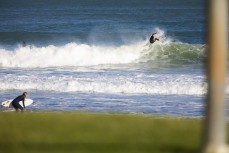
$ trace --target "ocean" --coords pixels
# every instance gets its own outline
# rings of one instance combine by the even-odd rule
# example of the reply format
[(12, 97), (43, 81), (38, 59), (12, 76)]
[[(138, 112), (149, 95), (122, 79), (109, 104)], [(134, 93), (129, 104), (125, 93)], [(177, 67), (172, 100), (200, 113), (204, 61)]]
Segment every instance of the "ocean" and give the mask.
[[(39, 0), (35, 1), (25, 0), (2, 0), (0, 6), (0, 101), (12, 99), (26, 91), (30, 94), (27, 96), (35, 101), (28, 107), (28, 111), (66, 111), (112, 113), (142, 114), (146, 115), (188, 117), (203, 117), (205, 113), (205, 100), (207, 89), (205, 64), (206, 56), (206, 8), (204, 0), (129, 0), (125, 1), (121, 0)], [(152, 32), (157, 32), (156, 37), (160, 39), (153, 44), (148, 43)], [(3, 107), (1, 111), (7, 111)]]

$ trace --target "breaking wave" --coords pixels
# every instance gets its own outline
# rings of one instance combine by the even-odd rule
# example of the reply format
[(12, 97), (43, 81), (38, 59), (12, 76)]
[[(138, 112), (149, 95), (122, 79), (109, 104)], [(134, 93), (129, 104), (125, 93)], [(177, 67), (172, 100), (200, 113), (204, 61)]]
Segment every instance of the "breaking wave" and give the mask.
[(37, 47), (33, 46), (21, 47), (14, 49), (16, 50), (11, 51), (4, 49), (0, 49), (0, 67), (19, 67), (23, 68), (46, 67), (54, 67), (77, 66), (89, 66), (105, 64), (123, 64), (130, 63), (147, 62), (152, 61), (150, 62), (158, 61), (162, 60), (166, 62), (172, 62), (201, 63), (205, 55), (205, 45), (195, 45), (180, 43), (179, 42), (163, 43), (148, 44), (144, 41), (136, 44), (129, 45), (125, 45), (117, 47), (92, 46), (85, 44), (70, 43), (60, 47), (51, 45), (46, 47)]
[(150, 62), (154, 62), (161, 61), (168, 62), (191, 63), (202, 63), (205, 56), (206, 45), (194, 44), (189, 44), (180, 42), (176, 42), (171, 39), (166, 37), (163, 31), (158, 30), (157, 36), (160, 40), (153, 44), (148, 43), (148, 40), (145, 40), (132, 44), (117, 46), (104, 46), (84, 44), (74, 43), (74, 42), (66, 44), (62, 46), (57, 46), (51, 45), (42, 47), (38, 47), (33, 45), (24, 46), (19, 46), (16, 48), (11, 50), (4, 48), (0, 48), (0, 67), (15, 68), (15, 67), (24, 68), (49, 67), (82, 66), (88, 66), (112, 64), (125, 64), (129, 63)]

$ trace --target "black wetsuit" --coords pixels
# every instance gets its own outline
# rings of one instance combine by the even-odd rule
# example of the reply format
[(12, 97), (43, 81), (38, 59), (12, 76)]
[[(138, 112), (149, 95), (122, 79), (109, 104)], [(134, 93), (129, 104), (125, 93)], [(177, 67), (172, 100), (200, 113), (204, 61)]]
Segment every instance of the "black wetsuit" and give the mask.
[(154, 43), (156, 40), (160, 40), (159, 39), (154, 37), (154, 36), (153, 34), (150, 38), (150, 43)]
[(150, 38), (150, 43), (154, 43), (155, 42), (153, 34)]
[[(23, 108), (24, 107), (25, 109), (25, 104), (24, 103), (25, 99), (24, 95), (19, 95), (21, 96), (16, 97), (12, 102), (13, 107), (16, 109), (21, 109), (22, 111)], [(23, 107), (20, 105), (19, 102), (22, 101), (23, 103)]]

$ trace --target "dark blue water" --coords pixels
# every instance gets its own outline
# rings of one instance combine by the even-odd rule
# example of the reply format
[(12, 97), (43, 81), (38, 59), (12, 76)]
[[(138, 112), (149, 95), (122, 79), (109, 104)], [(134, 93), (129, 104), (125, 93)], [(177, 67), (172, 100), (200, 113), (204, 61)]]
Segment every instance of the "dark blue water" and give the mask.
[(92, 44), (100, 44), (117, 45), (131, 43), (148, 38), (156, 27), (162, 29), (168, 33), (168, 35), (182, 42), (193, 44), (205, 44), (205, 23), (206, 19), (204, 1), (200, 0), (131, 0), (127, 1), (119, 0), (68, 0), (64, 1), (60, 0), (49, 0), (51, 1), (39, 0), (35, 1), (23, 0), (18, 1), (14, 0), (3, 0), (0, 5), (0, 45), (12, 45), (26, 41), (27, 43), (39, 45), (46, 44), (63, 44), (71, 42), (76, 42)]

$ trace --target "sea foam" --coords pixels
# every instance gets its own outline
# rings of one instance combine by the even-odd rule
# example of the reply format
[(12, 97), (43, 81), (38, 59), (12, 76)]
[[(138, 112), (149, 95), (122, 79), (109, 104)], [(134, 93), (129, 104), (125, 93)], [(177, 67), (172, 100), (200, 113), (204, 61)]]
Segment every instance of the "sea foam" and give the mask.
[(200, 76), (196, 75), (192, 76), (188, 75), (170, 74), (165, 75), (163, 74), (156, 74), (148, 75), (139, 73), (139, 72), (122, 74), (116, 73), (112, 73), (112, 76), (108, 73), (96, 72), (70, 72), (69, 71), (70, 75), (54, 72), (53, 74), (49, 74), (48, 71), (42, 71), (43, 73), (36, 72), (32, 72), (24, 72), (24, 75), (8, 74), (1, 76), (0, 81), (0, 90), (38, 90), (45, 91), (68, 92), (73, 92), (112, 93), (145, 94), (152, 94), (175, 95), (202, 95), (206, 93), (206, 83), (204, 83), (204, 76)]
[(141, 57), (141, 46), (139, 43), (134, 45), (125, 45), (116, 47), (98, 46), (93, 46), (85, 44), (69, 43), (61, 47), (52, 45), (45, 47), (36, 47), (34, 46), (20, 47), (13, 50), (0, 49), (0, 63), (1, 67), (20, 67), (24, 68), (35, 67), (48, 67), (81, 66), (88, 66), (106, 64), (120, 64), (132, 62)]

